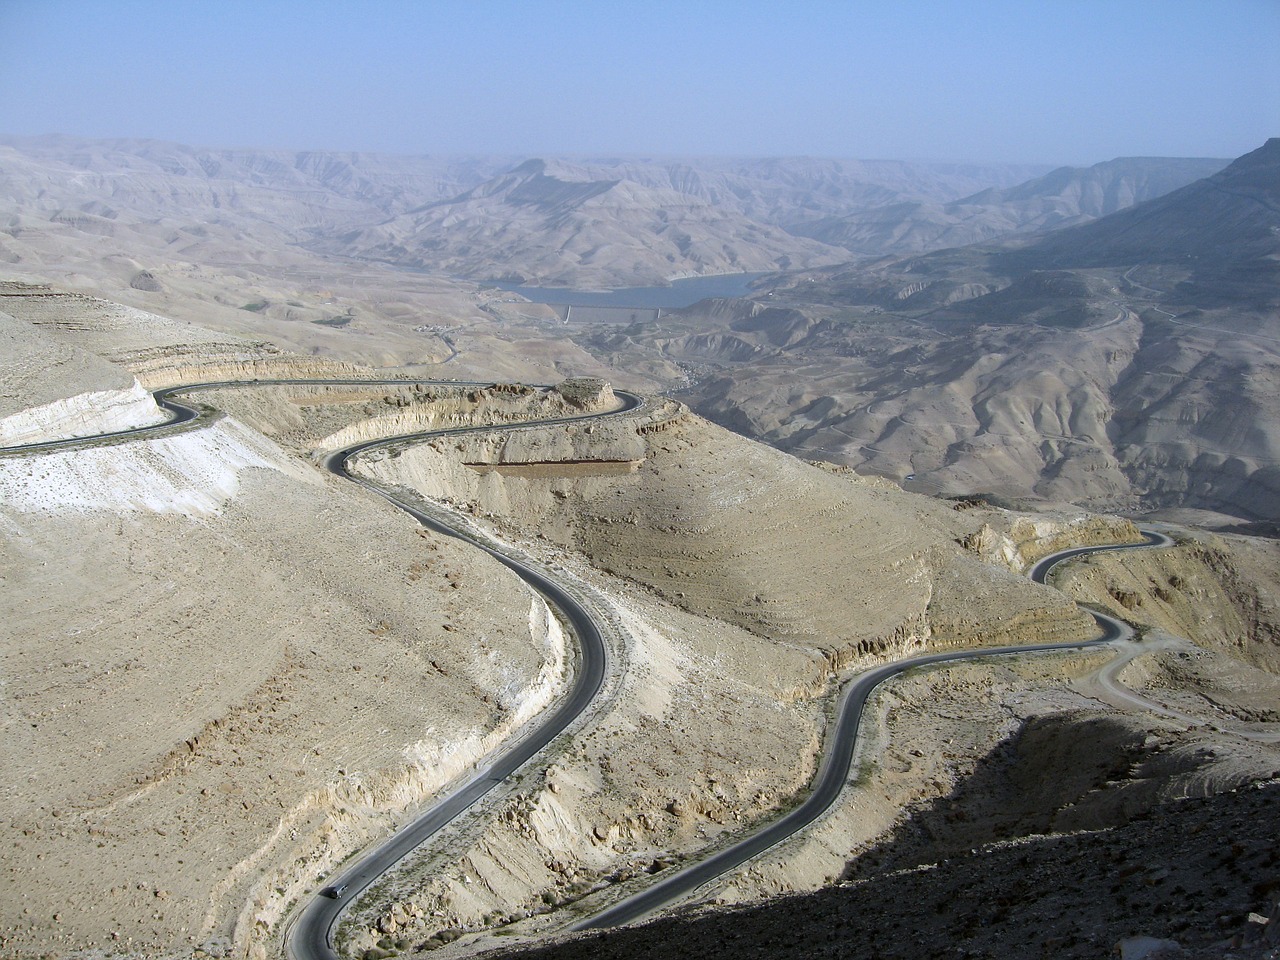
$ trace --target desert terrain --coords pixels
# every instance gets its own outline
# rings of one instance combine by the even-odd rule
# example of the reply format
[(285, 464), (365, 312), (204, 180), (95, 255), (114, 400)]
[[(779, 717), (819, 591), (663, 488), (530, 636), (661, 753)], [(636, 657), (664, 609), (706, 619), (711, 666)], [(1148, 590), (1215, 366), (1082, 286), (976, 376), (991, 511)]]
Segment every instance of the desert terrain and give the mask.
[(830, 460), (946, 495), (987, 494), (1013, 504), (1068, 503), (1228, 527), (1276, 523), (1277, 328), (1280, 203), (1280, 140), (1275, 139), (1214, 175), (1144, 204), (1030, 240), (978, 246), (781, 276), (749, 301), (709, 302), (651, 324), (597, 331), (587, 343), (612, 362), (685, 383), (675, 394), (712, 420), (798, 455)]
[[(791, 802), (817, 765), (828, 702), (842, 676), (920, 649), (1090, 637), (1093, 623), (1062, 594), (1020, 576), (1030, 561), (1060, 546), (1132, 537), (1128, 524), (1076, 513), (1041, 519), (911, 494), (888, 483), (809, 464), (723, 431), (668, 400), (616, 421), (512, 431), (521, 419), (547, 417), (584, 401), (576, 392), (439, 385), (241, 386), (199, 395), (221, 415), (186, 433), (4, 458), (6, 594), (19, 599), (8, 622), (11, 859), (4, 949), (18, 956), (100, 949), (123, 955), (268, 955), (279, 949), (283, 919), (333, 867), (423, 804), (557, 695), (573, 668), (571, 646), (539, 598), (474, 549), (421, 531), (391, 508), (317, 470), (316, 453), (347, 442), (441, 426), (494, 423), (495, 431), (440, 439), (373, 456), (361, 468), (382, 483), (446, 504), (582, 585), (618, 626), (613, 673), (592, 716), (534, 772), (414, 856), (352, 911), (339, 942), (356, 955), (400, 944), (468, 951), (485, 946), (484, 930), (521, 941)], [(1110, 713), (1072, 686), (1098, 656), (925, 674), (886, 693), (877, 745), (849, 796), (821, 827), (727, 881), (714, 899), (728, 903), (821, 887), (890, 839), (909, 811), (943, 799), (982, 769), (982, 756), (1038, 718)], [(52, 434), (84, 434), (99, 409), (112, 427), (155, 420), (124, 383), (351, 375), (343, 368), (80, 296), (10, 286), (5, 331), (25, 345), (5, 376), (48, 402), (12, 414)], [(1069, 590), (1129, 611), (1146, 603), (1217, 660), (1190, 673), (1155, 658), (1125, 685), (1177, 690), (1179, 711), (1230, 708), (1244, 725), (1273, 722), (1276, 555), (1269, 542), (1236, 538), (1241, 546), (1209, 540), (1130, 588), (1117, 585), (1133, 563)], [(1168, 736), (1179, 761), (1140, 780), (1129, 807), (1150, 809), (1190, 790), (1215, 794), (1274, 776), (1275, 747), (1250, 742), (1209, 758)], [(1223, 628), (1200, 634), (1169, 593), (1212, 598)], [(68, 369), (76, 389), (129, 396), (128, 406), (51, 400)], [(926, 753), (921, 734), (952, 741)]]
[[(857, 161), (450, 158), (207, 150), (155, 142), (11, 138), (0, 144), (1, 256), (12, 279), (45, 282), (275, 345), (289, 352), (437, 376), (553, 382), (575, 375), (601, 376), (623, 387), (673, 394), (702, 416), (787, 451), (913, 484), (919, 492), (987, 496), (1033, 508), (1071, 503), (1223, 527), (1275, 523), (1274, 361), (1276, 141), (1234, 161), (1128, 157), (1082, 169)], [(493, 286), (501, 278), (588, 287), (661, 283), (673, 278), (778, 269), (747, 299), (700, 304), (641, 324), (561, 324), (561, 313)], [(813, 246), (819, 225), (859, 220), (856, 237)]]
[[(353, 900), (336, 933), (345, 956), (579, 955), (1101, 956), (1129, 937), (1176, 941), (1194, 955), (1266, 956), (1280, 930), (1273, 805), (1279, 771), (1280, 551), (1263, 533), (1275, 522), (1272, 242), (1273, 143), (1236, 163), (1180, 162), (1065, 218), (1080, 225), (1004, 245), (855, 264), (797, 226), (905, 199), (944, 205), (981, 195), (1032, 231), (1053, 201), (1133, 166), (1011, 188), (1042, 171), (878, 164), (438, 161), (197, 151), (152, 143), (4, 145), (5, 281), (0, 287), (0, 439), (5, 447), (154, 426), (165, 419), (149, 391), (183, 384), (229, 382), (190, 396), (203, 415), (182, 428), (0, 455), (5, 844), (0, 950), (5, 956), (260, 957), (281, 955), (294, 914), (342, 869), (535, 727), (581, 669), (578, 643), (551, 605), (497, 560), (323, 469), (326, 454), (365, 440), (461, 429), (361, 453), (352, 469), (371, 484), (556, 577), (606, 629), (607, 675), (589, 709), (530, 765)], [(800, 802), (819, 765), (841, 685), (869, 667), (918, 653), (1093, 638), (1086, 604), (1135, 623), (1137, 638), (1115, 646), (915, 670), (878, 690), (847, 789), (816, 825), (699, 892), (696, 902), (637, 930), (571, 936), (568, 926)], [(602, 285), (787, 265), (748, 300), (707, 302), (642, 325), (564, 325), (553, 311), (486, 285), (496, 263), (516, 264), (504, 277)], [(1134, 518), (1159, 525), (1176, 546), (1075, 560), (1044, 587), (1025, 577), (1033, 562), (1061, 548), (1137, 540)], [(1215, 257), (1138, 259), (1196, 219), (1222, 229)], [(554, 264), (534, 242), (552, 214), (568, 230)], [(613, 387), (643, 394), (642, 406), (620, 413)]]

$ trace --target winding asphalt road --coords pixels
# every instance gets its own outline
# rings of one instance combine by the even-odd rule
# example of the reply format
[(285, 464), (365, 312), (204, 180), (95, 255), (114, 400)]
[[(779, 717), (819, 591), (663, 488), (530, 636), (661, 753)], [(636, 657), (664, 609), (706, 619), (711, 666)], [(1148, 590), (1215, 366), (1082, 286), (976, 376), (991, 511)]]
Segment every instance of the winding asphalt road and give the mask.
[[(483, 768), (346, 869), (328, 879), (324, 892), (306, 901), (294, 915), (285, 933), (285, 951), (290, 960), (338, 960), (332, 937), (341, 914), (359, 894), (416, 847), (454, 821), (546, 747), (587, 709), (603, 686), (608, 660), (602, 628), (580, 602), (547, 574), (471, 535), (463, 525), (453, 525), (397, 497), (393, 491), (350, 471), (353, 461), (363, 452), (442, 436), (529, 429), (618, 415), (635, 410), (645, 403), (639, 395), (615, 390), (623, 406), (605, 413), (419, 432), (361, 443), (328, 455), (324, 464), (330, 472), (369, 489), (435, 532), (461, 539), (493, 556), (539, 593), (569, 626), (577, 645), (578, 661), (571, 688), (555, 707), (543, 716), (524, 735), (485, 759)], [(30, 454), (148, 436), (187, 426), (199, 426), (204, 412), (174, 397), (200, 391), (261, 386), (400, 386), (422, 384), (437, 386), (485, 386), (492, 382), (462, 381), (326, 379), (322, 380), (278, 379), (245, 381), (222, 381), (179, 386), (153, 392), (154, 401), (171, 415), (167, 421), (143, 427), (0, 449), (1, 454)]]
[[(296, 912), (285, 934), (285, 950), (290, 960), (338, 960), (332, 937), (340, 916), (358, 895), (415, 848), (450, 824), (530, 760), (562, 732), (589, 706), (602, 685), (608, 660), (601, 628), (582, 605), (546, 574), (397, 497), (393, 492), (349, 470), (358, 454), (385, 447), (449, 435), (533, 428), (600, 416), (583, 416), (422, 432), (366, 442), (330, 454), (325, 462), (327, 469), (376, 493), (433, 531), (468, 541), (508, 567), (559, 611), (578, 639), (580, 660), (570, 693), (530, 732), (489, 759), (485, 767), (347, 869), (328, 879), (328, 885)], [(933, 654), (888, 664), (861, 675), (847, 687), (840, 700), (833, 736), (829, 736), (811, 794), (797, 807), (749, 837), (668, 876), (639, 893), (571, 927), (575, 930), (599, 929), (633, 922), (689, 896), (699, 887), (730, 871), (807, 827), (835, 803), (847, 783), (866, 701), (877, 686), (907, 670), (935, 664), (998, 656), (1090, 647), (1130, 638), (1134, 632), (1120, 620), (1094, 612), (1103, 635), (1086, 642), (1003, 647)], [(163, 424), (81, 438), (9, 448), (5, 452), (31, 452), (167, 430), (198, 419), (201, 411), (173, 399), (176, 394), (231, 387), (297, 385), (407, 385), (417, 383), (466, 387), (480, 384), (456, 381), (265, 380), (216, 382), (175, 387), (155, 392), (155, 401), (173, 417)], [(1029, 573), (1034, 581), (1044, 583), (1054, 566), (1069, 559), (1104, 550), (1170, 545), (1171, 541), (1162, 534), (1145, 531), (1143, 543), (1069, 549), (1040, 560)], [(613, 414), (630, 411), (643, 402), (638, 396), (617, 392), (625, 405)]]
[(176, 427), (197, 421), (202, 414), (199, 410), (171, 399), (170, 395), (187, 388), (171, 388), (154, 392), (152, 396), (155, 402), (170, 415), (170, 419), (146, 426), (129, 428), (87, 436), (0, 447), (0, 454), (26, 454), (43, 452), (119, 439), (133, 439), (164, 431), (171, 431)]
[(300, 386), (343, 386), (364, 385), (387, 386), (410, 386), (418, 384), (438, 386), (489, 386), (493, 381), (367, 380), (349, 378), (345, 379), (283, 379), (209, 382), (171, 387), (153, 391), (152, 396), (157, 405), (170, 415), (169, 419), (149, 425), (101, 433), (19, 445), (0, 447), (0, 454), (26, 454), (98, 444), (104, 441), (135, 439), (155, 434), (169, 433), (185, 425), (196, 426), (204, 415), (200, 409), (174, 399), (177, 395), (217, 389), (291, 385)]
[[(1084, 642), (1000, 647), (931, 654), (888, 664), (858, 676), (846, 689), (840, 701), (834, 730), (829, 739), (810, 794), (801, 804), (756, 833), (674, 873), (634, 895), (572, 926), (572, 930), (593, 930), (629, 924), (690, 896), (696, 889), (738, 867), (810, 825), (836, 802), (848, 780), (860, 725), (867, 700), (878, 685), (907, 671), (928, 665), (999, 656), (1098, 646), (1133, 636), (1132, 628), (1118, 619), (1091, 611), (1103, 633), (1096, 639)], [(1077, 548), (1056, 553), (1037, 562), (1028, 575), (1041, 584), (1056, 565), (1074, 557), (1105, 550), (1171, 545), (1172, 541), (1160, 533), (1145, 531), (1142, 543)]]
[[(443, 829), (511, 776), (572, 724), (591, 704), (603, 684), (607, 663), (606, 645), (599, 625), (578, 601), (546, 574), (470, 535), (463, 527), (449, 524), (396, 497), (393, 492), (351, 471), (352, 462), (361, 454), (376, 449), (445, 436), (530, 428), (599, 417), (598, 413), (580, 416), (421, 432), (361, 443), (330, 454), (324, 462), (327, 469), (376, 493), (435, 532), (461, 539), (493, 556), (533, 588), (568, 622), (578, 643), (579, 662), (572, 687), (567, 696), (524, 737), (487, 760), (487, 767), (459, 786), (349, 868), (332, 877), (320, 895), (312, 897), (294, 917), (285, 934), (286, 955), (293, 960), (337, 960), (333, 934), (343, 911), (358, 895), (414, 849)], [(615, 391), (625, 405), (608, 416), (632, 411), (644, 403), (638, 395)], [(341, 896), (325, 895), (341, 889)]]

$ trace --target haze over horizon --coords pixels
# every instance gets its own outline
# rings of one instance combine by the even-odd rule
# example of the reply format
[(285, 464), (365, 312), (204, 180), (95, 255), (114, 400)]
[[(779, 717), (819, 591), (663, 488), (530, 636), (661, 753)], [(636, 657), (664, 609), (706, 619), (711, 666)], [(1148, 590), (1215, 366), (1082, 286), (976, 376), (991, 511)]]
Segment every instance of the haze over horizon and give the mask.
[(347, 2), (182, 4), (88, 0), (3, 0), (0, 17), (0, 134), (167, 139), (207, 147), (357, 150), (385, 153), (783, 156), (994, 161), (1085, 165), (1120, 156), (1239, 156), (1280, 131), (1280, 5), (1269, 0), (1080, 2), (963, 4), (947, 2), (806, 4), (786, 9), (767, 3), (649, 4), (637, 9), (608, 9), (585, 3), (382, 3), (371, 8)]

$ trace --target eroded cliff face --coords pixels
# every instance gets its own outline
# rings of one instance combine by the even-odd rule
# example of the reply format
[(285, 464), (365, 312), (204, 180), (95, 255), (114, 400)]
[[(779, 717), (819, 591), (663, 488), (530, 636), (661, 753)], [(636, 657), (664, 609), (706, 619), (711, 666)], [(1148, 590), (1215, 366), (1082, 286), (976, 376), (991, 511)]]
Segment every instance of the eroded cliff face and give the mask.
[(1151, 629), (1162, 630), (1273, 673), (1280, 673), (1280, 548), (1274, 540), (1181, 531), (1176, 549), (1137, 552), (1123, 558), (1101, 555), (1070, 566), (1059, 577), (1058, 584), (1073, 597), (1101, 605), (1121, 617)]
[[(0, 313), (0, 418), (0, 446), (18, 445), (113, 431), (160, 422), (167, 418), (136, 379), (116, 366), (72, 344), (60, 342), (33, 325), (5, 313)], [(6, 298), (0, 297), (0, 307)]]
[(3, 722), (10, 744), (0, 761), (9, 844), (7, 889), (0, 899), (0, 953), (68, 955), (94, 949), (149, 956), (188, 956), (195, 948), (262, 955), (288, 902), (507, 737), (561, 691), (569, 660), (562, 635), (542, 602), (495, 562), (447, 538), (423, 537), (402, 514), (334, 479), (228, 416), (192, 431), (88, 449), (7, 457), (0, 475), (0, 570), (10, 602), (1, 632), (7, 654)]
[[(819, 750), (822, 706), (841, 672), (927, 649), (1092, 637), (1092, 620), (1050, 589), (1032, 585), (1008, 567), (1079, 538), (1128, 527), (1116, 521), (1094, 524), (1078, 515), (1038, 524), (974, 504), (951, 504), (907, 494), (886, 483), (803, 463), (714, 427), (675, 405), (653, 404), (640, 415), (597, 423), (446, 437), (361, 458), (356, 468), (384, 482), (439, 498), (511, 538), (564, 558), (556, 562), (606, 590), (629, 626), (628, 677), (606, 714), (523, 799), (511, 799), (495, 822), (394, 882), (390, 907), (362, 912), (363, 932), (351, 932), (355, 948), (403, 939), (445, 943), (459, 930), (499, 925), (513, 932), (537, 928), (547, 910), (666, 864), (660, 853), (695, 850), (725, 830), (774, 809), (808, 782)], [(1000, 562), (988, 562), (960, 546), (984, 532)]]
[(1026, 573), (1039, 560), (1057, 551), (1082, 546), (1141, 541), (1142, 535), (1132, 521), (1121, 517), (1091, 514), (1079, 514), (1062, 517), (1003, 514), (993, 523), (984, 523), (982, 527), (962, 540), (962, 545), (987, 562), (1005, 566), (1015, 573)]
[[(548, 388), (508, 382), (460, 383), (433, 381), (378, 382), (376, 372), (361, 368), (354, 382), (334, 384), (231, 385), (193, 395), (227, 412), (295, 452), (316, 455), (359, 443), (427, 431), (509, 425), (514, 428), (531, 419), (583, 416), (613, 411), (621, 405), (608, 383), (592, 378), (574, 378)], [(598, 443), (610, 427), (606, 422), (565, 427), (571, 436), (578, 433)], [(499, 442), (486, 435), (484, 443), (508, 442), (504, 433)], [(535, 437), (530, 442), (546, 442)]]
[(129, 389), (85, 392), (37, 407), (25, 409), (0, 420), (0, 446), (14, 446), (114, 432), (164, 422), (169, 416), (156, 405), (150, 393), (136, 381)]

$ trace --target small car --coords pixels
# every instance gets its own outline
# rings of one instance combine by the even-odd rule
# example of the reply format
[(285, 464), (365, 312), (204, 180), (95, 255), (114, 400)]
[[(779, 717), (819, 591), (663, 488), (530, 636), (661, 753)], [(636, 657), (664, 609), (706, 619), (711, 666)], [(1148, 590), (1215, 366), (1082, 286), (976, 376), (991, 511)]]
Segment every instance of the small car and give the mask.
[(344, 895), (348, 888), (348, 883), (339, 885), (327, 887), (322, 891), (322, 895), (335, 900), (340, 898)]

